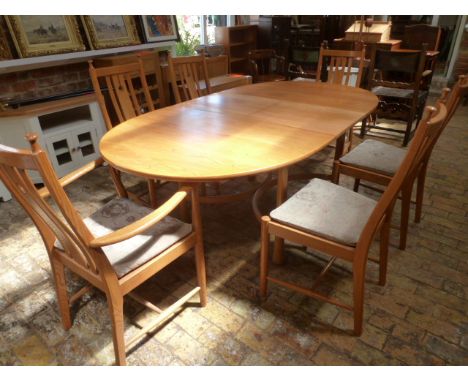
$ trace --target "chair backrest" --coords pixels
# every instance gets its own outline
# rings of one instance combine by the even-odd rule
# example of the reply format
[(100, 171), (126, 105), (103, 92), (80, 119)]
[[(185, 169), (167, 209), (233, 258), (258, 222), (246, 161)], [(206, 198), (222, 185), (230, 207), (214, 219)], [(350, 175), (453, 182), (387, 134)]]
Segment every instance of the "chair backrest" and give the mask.
[(137, 62), (130, 63), (105, 67), (94, 67), (91, 59), (89, 62), (89, 71), (93, 86), (95, 92), (108, 130), (114, 126), (107, 106), (105, 94), (108, 95), (108, 101), (117, 120), (117, 123), (121, 123), (131, 118), (142, 114), (146, 112), (154, 110), (154, 104), (152, 100), (145, 73), (142, 59), (139, 56)]
[[(362, 232), (357, 244), (357, 252), (363, 256), (367, 256), (368, 250), (374, 236), (385, 214), (391, 211), (400, 190), (407, 178), (413, 174), (415, 169), (419, 166), (429, 150), (434, 139), (438, 136), (440, 131), (444, 127), (444, 122), (447, 116), (447, 109), (443, 103), (439, 103), (436, 107), (426, 107), (423, 115), (407, 153), (400, 167), (390, 182), (377, 204)], [(365, 261), (365, 258), (360, 259)]]
[[(317, 67), (317, 80), (326, 79), (325, 82), (333, 84), (337, 84), (349, 86), (352, 77), (356, 75), (355, 87), (360, 87), (364, 67), (365, 57), (365, 46), (360, 50), (336, 50), (328, 49), (327, 45), (322, 44), (320, 50), (319, 59)], [(356, 62), (357, 64), (357, 72), (353, 69), (356, 68)]]
[[(96, 250), (88, 245), (94, 238), (78, 213), (74, 208), (58, 179), (46, 153), (42, 150), (37, 142), (37, 136), (30, 133), (27, 137), (33, 150), (22, 150), (0, 145), (0, 178), (16, 199), (31, 217), (42, 237), (50, 257), (57, 238), (62, 245), (68, 261), (71, 265), (86, 273), (91, 277), (102, 281), (105, 274), (109, 275), (114, 272), (106, 257), (100, 249)], [(44, 184), (60, 211), (66, 223), (59, 215), (41, 196), (28, 175), (28, 171), (38, 171), (43, 179)]]
[(374, 49), (371, 54), (369, 69), (369, 78), (368, 83), (371, 88), (375, 86), (381, 86), (397, 88), (404, 88), (408, 89), (419, 90), (421, 84), (421, 80), (425, 65), (427, 45), (424, 44), (422, 50), (402, 51), (394, 51)]
[[(273, 68), (273, 60), (277, 57), (275, 49), (256, 49), (248, 52), (248, 57), (250, 70), (250, 74), (254, 77), (261, 75), (266, 75), (275, 72), (281, 72), (285, 69), (280, 67)], [(278, 63), (275, 64), (278, 65)]]
[(411, 25), (405, 26), (403, 39), (402, 42), (402, 48), (421, 50), (423, 44), (427, 44), (427, 49), (430, 51), (438, 51), (441, 34), (441, 28), (437, 26), (432, 26), (424, 24), (418, 24), (416, 25)]
[(168, 53), (168, 63), (169, 75), (176, 103), (191, 100), (211, 93), (211, 89), (209, 81), (207, 66), (203, 50), (199, 56), (190, 56), (172, 57), (170, 53)]

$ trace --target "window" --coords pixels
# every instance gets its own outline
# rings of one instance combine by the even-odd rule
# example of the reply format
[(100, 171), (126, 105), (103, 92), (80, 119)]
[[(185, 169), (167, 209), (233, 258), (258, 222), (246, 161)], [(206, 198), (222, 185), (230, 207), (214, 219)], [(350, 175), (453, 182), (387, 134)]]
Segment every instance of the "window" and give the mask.
[(194, 55), (196, 52), (196, 47), (201, 44), (215, 44), (215, 27), (220, 26), (228, 26), (233, 25), (233, 16), (223, 15), (177, 15), (177, 21), (181, 40), (176, 46), (176, 54), (180, 56), (183, 55)]

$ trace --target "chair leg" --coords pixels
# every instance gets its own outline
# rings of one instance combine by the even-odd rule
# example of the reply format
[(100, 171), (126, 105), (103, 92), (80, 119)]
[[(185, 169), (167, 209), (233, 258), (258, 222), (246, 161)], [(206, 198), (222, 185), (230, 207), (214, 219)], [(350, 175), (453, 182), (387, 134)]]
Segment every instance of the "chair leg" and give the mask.
[(339, 184), (340, 172), (340, 168), (339, 161), (334, 160), (332, 171), (331, 181), (336, 184)]
[(355, 178), (354, 183), (353, 190), (354, 192), (358, 192), (360, 184), (360, 178)]
[(264, 299), (267, 294), (267, 282), (268, 270), (269, 248), (269, 241), (268, 224), (271, 218), (263, 216), (261, 223), (261, 238), (260, 261), (260, 297)]
[(414, 112), (411, 112), (408, 120), (407, 125), (404, 136), (403, 144), (404, 148), (409, 142), (411, 134), (412, 127), (414, 120)]
[(125, 343), (124, 340), (124, 328), (123, 305), (123, 295), (118, 295), (114, 294), (107, 294), (107, 299), (112, 322), (112, 331), (114, 348), (116, 363), (117, 365), (122, 366), (126, 365)]
[(415, 217), (414, 221), (417, 223), (421, 222), (422, 209), (424, 193), (425, 181), (427, 169), (427, 161), (425, 161), (419, 172), (417, 180), (417, 189), (416, 202)]
[(365, 263), (361, 265), (361, 262), (353, 262), (353, 298), (354, 302), (353, 306), (354, 320), (354, 334), (359, 337), (362, 333), (363, 325), (364, 295), (365, 268)]
[(403, 186), (402, 190), (401, 209), (400, 237), (400, 241), (399, 248), (402, 250), (406, 250), (407, 236), (409, 221), (410, 206), (411, 200), (412, 188), (412, 184), (410, 181), (407, 185)]
[(360, 132), (360, 138), (364, 138), (366, 133), (366, 129), (367, 123), (368, 118), (366, 118), (362, 120)]
[(51, 262), (53, 274), (55, 281), (55, 285), (60, 313), (63, 326), (65, 330), (69, 330), (72, 325), (70, 310), (69, 301), (67, 290), (65, 273), (63, 264), (53, 258)]
[(387, 215), (380, 231), (380, 250), (379, 273), (379, 285), (383, 286), (386, 284), (386, 280), (388, 261), (388, 257), (389, 241), (391, 220)]

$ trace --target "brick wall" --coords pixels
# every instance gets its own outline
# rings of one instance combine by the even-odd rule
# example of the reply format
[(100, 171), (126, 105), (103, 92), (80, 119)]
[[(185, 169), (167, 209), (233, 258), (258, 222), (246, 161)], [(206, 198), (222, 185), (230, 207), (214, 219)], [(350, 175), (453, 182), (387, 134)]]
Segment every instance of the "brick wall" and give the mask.
[(87, 62), (75, 64), (38, 69), (5, 74), (0, 74), (0, 100), (11, 99), (16, 100), (39, 99), (51, 96), (64, 94), (93, 88), (89, 76)]

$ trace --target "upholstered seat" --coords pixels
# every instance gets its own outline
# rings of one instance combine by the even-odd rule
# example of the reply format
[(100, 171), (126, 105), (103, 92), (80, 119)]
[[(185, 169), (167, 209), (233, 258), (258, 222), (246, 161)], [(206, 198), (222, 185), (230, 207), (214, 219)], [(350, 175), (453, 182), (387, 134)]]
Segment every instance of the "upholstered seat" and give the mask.
[(314, 79), (302, 77), (297, 77), (292, 80), (293, 81), (301, 81), (316, 82), (316, 80)]
[(316, 178), (311, 181), (279, 207), (269, 213), (272, 219), (319, 236), (348, 245), (355, 245), (376, 204), (376, 201), (345, 188), (321, 179)]
[[(184, 223), (167, 215), (165, 218), (152, 228), (145, 232), (126, 240), (113, 245), (102, 247), (104, 253), (115, 270), (119, 278), (123, 276), (158, 255), (191, 232), (192, 228), (190, 224)], [(126, 226), (138, 220), (152, 212), (152, 210), (146, 207), (138, 205), (130, 200), (123, 198), (118, 198), (112, 200), (83, 221), (95, 237), (100, 237)], [(57, 240), (55, 245), (58, 249), (63, 250), (61, 243)]]
[[(399, 98), (412, 99), (414, 93), (414, 89), (405, 89), (385, 87), (381, 86), (376, 87), (372, 88), (372, 92), (376, 95), (382, 97), (392, 97)], [(418, 99), (425, 99), (427, 96), (427, 91), (418, 91)]]
[(398, 147), (375, 140), (368, 139), (349, 152), (349, 153), (340, 158), (341, 163), (372, 170), (391, 175), (395, 174), (402, 162), (406, 154), (406, 150)]

